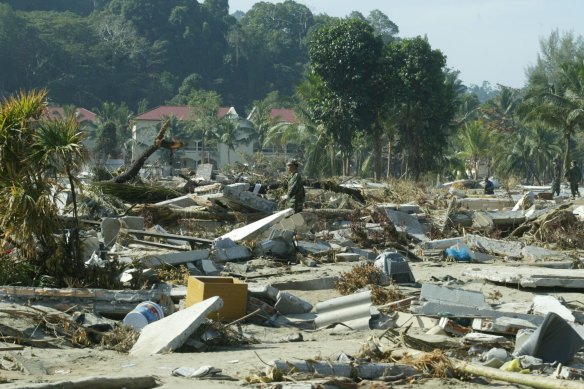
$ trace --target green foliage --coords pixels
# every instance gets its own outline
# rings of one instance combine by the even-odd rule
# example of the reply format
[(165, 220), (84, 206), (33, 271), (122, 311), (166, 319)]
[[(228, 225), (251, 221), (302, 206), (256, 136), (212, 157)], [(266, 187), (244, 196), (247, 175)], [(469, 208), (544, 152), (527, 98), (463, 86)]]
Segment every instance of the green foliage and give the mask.
[(0, 255), (0, 285), (9, 285), (30, 286), (34, 285), (34, 280), (37, 273), (37, 268), (29, 262), (16, 260), (10, 256), (4, 255)]
[(396, 114), (395, 119), (399, 140), (399, 146), (402, 151), (410, 172), (410, 176), (417, 180), (422, 173), (433, 171), (440, 166), (440, 161), (447, 145), (447, 141), (455, 111), (454, 102), (458, 92), (453, 82), (448, 82), (445, 71), (446, 61), (445, 56), (438, 50), (433, 50), (426, 39), (418, 37), (413, 39), (406, 39), (390, 43), (387, 47), (385, 64), (387, 71), (390, 75), (394, 93), (393, 110)]

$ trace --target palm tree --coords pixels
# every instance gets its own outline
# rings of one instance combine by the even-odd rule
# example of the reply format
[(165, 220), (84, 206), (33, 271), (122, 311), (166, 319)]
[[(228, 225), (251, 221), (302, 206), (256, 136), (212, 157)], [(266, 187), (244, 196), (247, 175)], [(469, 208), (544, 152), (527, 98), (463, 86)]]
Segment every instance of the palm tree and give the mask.
[[(458, 153), (459, 156), (468, 160), (474, 173), (472, 178), (477, 179), (479, 165), (481, 160), (488, 159), (491, 157), (492, 149), (496, 136), (493, 132), (488, 131), (482, 121), (476, 120), (472, 122), (465, 123), (462, 131), (459, 136), (458, 142), (461, 149)], [(488, 162), (489, 169), (490, 171), (490, 165)]]
[(78, 218), (76, 196), (76, 186), (81, 186), (77, 174), (89, 157), (83, 143), (84, 134), (79, 129), (79, 124), (74, 117), (70, 116), (64, 120), (44, 120), (40, 122), (39, 127), (34, 134), (34, 140), (32, 152), (29, 161), (36, 165), (47, 166), (66, 173), (70, 185), (73, 207), (73, 213), (76, 224)]
[(46, 91), (23, 92), (3, 101), (0, 107), (0, 229), (4, 240), (9, 240), (16, 246), (24, 258), (41, 264), (55, 252), (56, 244), (53, 235), (59, 225), (56, 206), (52, 199), (51, 191), (53, 187), (47, 178), (51, 168), (45, 161), (32, 159), (30, 154), (34, 149), (36, 128), (45, 109)]
[(565, 171), (568, 167), (570, 160), (572, 139), (576, 132), (584, 128), (584, 63), (565, 63), (561, 68), (561, 85), (533, 85), (527, 97), (526, 102), (522, 109), (525, 114), (525, 119), (530, 122), (542, 122), (550, 127), (563, 132), (564, 144), (564, 159), (563, 166)]
[(503, 176), (508, 176), (513, 174), (525, 177), (525, 182), (529, 182), (533, 183), (534, 179), (541, 186), (546, 171), (551, 164), (554, 157), (559, 152), (560, 148), (554, 130), (541, 126), (533, 126), (523, 127), (513, 133), (503, 135), (498, 148), (502, 151), (497, 154), (494, 162), (497, 172)]

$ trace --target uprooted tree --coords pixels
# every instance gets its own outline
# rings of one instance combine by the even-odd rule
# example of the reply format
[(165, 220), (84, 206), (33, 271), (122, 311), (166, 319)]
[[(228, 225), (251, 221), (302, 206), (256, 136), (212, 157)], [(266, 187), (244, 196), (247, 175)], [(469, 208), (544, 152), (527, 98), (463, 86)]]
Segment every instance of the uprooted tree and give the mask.
[(160, 130), (155, 138), (154, 143), (144, 151), (142, 155), (137, 159), (127, 171), (115, 177), (111, 181), (118, 183), (125, 183), (137, 176), (140, 170), (148, 158), (158, 150), (162, 148), (168, 149), (172, 152), (183, 147), (184, 143), (180, 141), (165, 139), (165, 134), (169, 127), (170, 123), (167, 119), (162, 125)]

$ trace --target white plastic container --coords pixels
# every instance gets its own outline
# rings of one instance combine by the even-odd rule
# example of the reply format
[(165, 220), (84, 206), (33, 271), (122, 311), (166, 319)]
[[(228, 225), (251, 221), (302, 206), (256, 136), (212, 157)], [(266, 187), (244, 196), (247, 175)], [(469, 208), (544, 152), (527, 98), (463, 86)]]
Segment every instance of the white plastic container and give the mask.
[(123, 320), (123, 323), (135, 329), (140, 330), (147, 325), (164, 317), (164, 313), (160, 305), (151, 301), (146, 301), (137, 305), (132, 311), (127, 314)]

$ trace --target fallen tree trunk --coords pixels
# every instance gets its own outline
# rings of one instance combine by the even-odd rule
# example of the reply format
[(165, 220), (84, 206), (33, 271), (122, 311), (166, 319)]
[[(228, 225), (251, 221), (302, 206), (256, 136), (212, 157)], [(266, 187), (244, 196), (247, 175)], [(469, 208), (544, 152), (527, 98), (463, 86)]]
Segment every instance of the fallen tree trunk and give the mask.
[(77, 380), (63, 381), (52, 383), (33, 384), (25, 386), (28, 388), (41, 389), (115, 389), (119, 388), (134, 389), (147, 389), (156, 387), (158, 385), (155, 378), (151, 376), (140, 376), (138, 377), (89, 377)]
[(168, 149), (172, 151), (179, 149), (184, 145), (181, 141), (169, 140), (164, 139), (165, 134), (170, 125), (168, 120), (163, 123), (163, 124), (155, 139), (154, 144), (149, 147), (134, 163), (127, 171), (115, 177), (110, 181), (117, 183), (125, 183), (137, 176), (140, 170), (148, 158), (159, 149), (162, 148)]
[(460, 361), (454, 365), (455, 369), (461, 372), (477, 375), (484, 377), (517, 384), (529, 386), (541, 389), (580, 389), (583, 387), (581, 382), (554, 379), (537, 375), (524, 374), (505, 371), (489, 367), (476, 365)]

